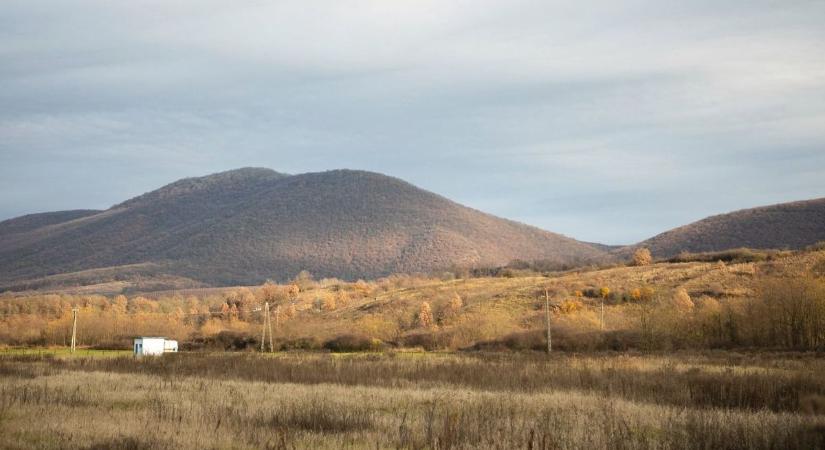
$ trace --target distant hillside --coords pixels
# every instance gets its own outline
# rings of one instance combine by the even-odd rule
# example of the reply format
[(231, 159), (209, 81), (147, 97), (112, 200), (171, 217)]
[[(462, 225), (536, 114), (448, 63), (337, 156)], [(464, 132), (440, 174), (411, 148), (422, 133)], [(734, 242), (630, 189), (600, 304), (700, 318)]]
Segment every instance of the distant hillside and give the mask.
[(8, 235), (30, 231), (38, 228), (70, 221), (99, 213), (99, 210), (70, 210), (64, 211), (31, 214), (0, 222), (0, 236)]
[(663, 258), (675, 256), (684, 251), (693, 253), (717, 251), (745, 247), (757, 249), (799, 249), (820, 241), (825, 241), (825, 198), (813, 200), (788, 203), (743, 210), (710, 217), (688, 225), (673, 229), (642, 242), (633, 247), (648, 247), (655, 257)]
[(0, 222), (0, 287), (19, 286), (22, 280), (42, 279), (51, 275), (149, 263), (158, 275), (180, 277), (212, 285), (258, 283), (268, 278), (282, 281), (305, 269), (320, 277), (369, 278), (400, 272), (428, 271), (453, 265), (502, 265), (514, 259), (555, 261), (563, 265), (600, 261), (607, 257), (603, 249), (566, 237), (476, 211), (402, 181), (375, 173), (345, 170), (289, 176), (266, 169), (247, 168), (196, 178), (184, 179), (99, 212), (60, 213), (37, 220), (22, 218)]

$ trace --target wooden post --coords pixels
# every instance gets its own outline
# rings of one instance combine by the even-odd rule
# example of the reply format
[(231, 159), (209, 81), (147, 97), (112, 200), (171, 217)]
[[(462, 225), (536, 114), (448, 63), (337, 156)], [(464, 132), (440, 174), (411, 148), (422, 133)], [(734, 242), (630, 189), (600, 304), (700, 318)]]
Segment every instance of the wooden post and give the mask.
[(605, 328), (604, 311), (604, 299), (603, 299), (600, 306), (600, 315), (601, 325), (601, 329), (603, 332)]
[(552, 350), (551, 325), (550, 317), (549, 300), (549, 293), (547, 288), (545, 288), (545, 302), (546, 324), (547, 351), (548, 355)]
[(77, 320), (78, 310), (77, 306), (72, 308), (73, 318), (72, 332), (71, 343), (71, 353), (74, 353), (76, 349), (76, 338)]

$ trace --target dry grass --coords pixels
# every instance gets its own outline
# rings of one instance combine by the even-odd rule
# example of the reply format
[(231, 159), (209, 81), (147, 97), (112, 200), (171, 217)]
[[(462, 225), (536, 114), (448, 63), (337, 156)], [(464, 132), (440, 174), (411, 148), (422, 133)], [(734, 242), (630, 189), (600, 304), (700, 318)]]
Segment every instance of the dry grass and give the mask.
[[(100, 359), (8, 355), (0, 358), (0, 448), (562, 448), (566, 449), (799, 448), (825, 448), (825, 411), (819, 410), (825, 391), (822, 360), (810, 355), (770, 356), (721, 354), (643, 357), (614, 356), (560, 357), (547, 360), (526, 355), (366, 355), (338, 357), (300, 354), (265, 357), (249, 355), (178, 355), (170, 358), (135, 360), (130, 358)], [(714, 389), (693, 384), (702, 377), (725, 388)]]

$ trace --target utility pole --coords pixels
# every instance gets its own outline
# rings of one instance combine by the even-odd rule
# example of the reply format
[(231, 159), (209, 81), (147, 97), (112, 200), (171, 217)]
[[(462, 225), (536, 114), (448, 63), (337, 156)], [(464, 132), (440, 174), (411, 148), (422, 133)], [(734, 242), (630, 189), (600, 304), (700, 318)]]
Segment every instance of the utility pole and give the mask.
[(266, 302), (265, 305), (263, 321), (262, 326), (261, 350), (262, 353), (264, 350), (264, 345), (266, 333), (266, 324), (268, 313), (268, 302)]
[[(268, 311), (268, 303), (267, 305), (267, 321), (269, 329), (269, 338), (270, 352), (274, 352), (273, 339), (272, 326)], [(277, 307), (276, 305), (276, 322), (278, 319), (278, 314), (280, 306), (279, 304)]]
[(269, 342), (270, 352), (274, 351), (273, 339), (272, 332), (270, 313), (269, 302), (265, 302), (264, 311), (264, 320), (262, 328), (261, 352), (265, 352), (265, 345), (266, 341), (267, 331), (269, 332)]
[(78, 311), (79, 311), (77, 307), (73, 307), (72, 309), (73, 317), (72, 334), (71, 341), (71, 352), (74, 353), (76, 349), (76, 339), (77, 319)]
[(546, 324), (547, 351), (548, 355), (552, 350), (551, 325), (550, 317), (549, 300), (549, 293), (547, 288), (545, 288), (545, 302)]

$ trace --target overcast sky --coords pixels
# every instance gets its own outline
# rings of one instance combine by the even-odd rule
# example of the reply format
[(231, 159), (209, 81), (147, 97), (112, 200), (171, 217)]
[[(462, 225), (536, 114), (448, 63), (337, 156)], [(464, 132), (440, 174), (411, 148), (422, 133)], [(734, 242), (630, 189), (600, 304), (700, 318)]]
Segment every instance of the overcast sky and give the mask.
[(3, 0), (0, 4), (0, 219), (49, 210), (107, 207), (180, 178), (247, 166), (261, 166), (292, 174), (343, 168), (372, 170), (395, 176), (475, 208), (591, 242), (631, 243), (712, 214), (759, 205), (825, 196), (825, 2), (821, 1), (500, 1), (308, 1), (69, 1)]

